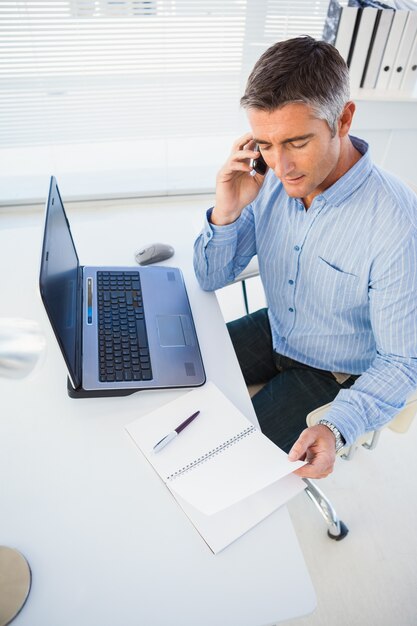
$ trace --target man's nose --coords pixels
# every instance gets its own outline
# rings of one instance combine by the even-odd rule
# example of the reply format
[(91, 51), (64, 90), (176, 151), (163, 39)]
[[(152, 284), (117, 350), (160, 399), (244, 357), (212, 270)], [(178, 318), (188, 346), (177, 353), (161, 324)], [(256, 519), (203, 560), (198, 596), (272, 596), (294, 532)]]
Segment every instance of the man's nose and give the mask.
[(289, 174), (294, 168), (294, 162), (290, 155), (284, 150), (276, 150), (274, 157), (274, 165), (273, 169), (278, 178), (282, 178)]

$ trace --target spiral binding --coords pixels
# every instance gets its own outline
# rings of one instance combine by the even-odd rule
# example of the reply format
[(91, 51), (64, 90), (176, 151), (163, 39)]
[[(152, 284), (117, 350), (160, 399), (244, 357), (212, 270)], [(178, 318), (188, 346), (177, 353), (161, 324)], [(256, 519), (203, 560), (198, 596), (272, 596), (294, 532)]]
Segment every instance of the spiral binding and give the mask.
[(242, 431), (227, 440), (215, 448), (214, 448), (173, 473), (166, 478), (167, 481), (172, 481), (181, 476), (187, 473), (221, 453), (247, 436), (258, 430), (254, 425), (250, 425)]

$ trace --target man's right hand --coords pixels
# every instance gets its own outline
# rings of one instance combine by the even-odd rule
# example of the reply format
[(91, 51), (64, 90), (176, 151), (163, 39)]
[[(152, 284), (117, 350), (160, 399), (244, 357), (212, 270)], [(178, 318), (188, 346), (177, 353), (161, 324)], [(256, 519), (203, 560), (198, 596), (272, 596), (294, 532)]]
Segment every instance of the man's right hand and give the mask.
[(265, 177), (257, 173), (253, 176), (249, 175), (251, 171), (250, 160), (259, 157), (259, 152), (255, 151), (255, 143), (251, 133), (246, 133), (235, 142), (231, 153), (227, 161), (218, 173), (216, 181), (216, 203), (211, 215), (211, 222), (216, 225), (225, 225), (234, 222), (240, 215), (243, 209), (255, 199), (259, 192)]

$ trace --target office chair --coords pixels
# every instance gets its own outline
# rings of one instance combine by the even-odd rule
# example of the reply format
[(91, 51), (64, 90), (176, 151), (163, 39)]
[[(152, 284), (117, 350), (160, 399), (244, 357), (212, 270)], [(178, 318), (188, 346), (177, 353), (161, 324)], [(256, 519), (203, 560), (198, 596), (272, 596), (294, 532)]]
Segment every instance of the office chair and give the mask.
[[(404, 408), (388, 423), (381, 429), (369, 432), (361, 436), (351, 446), (346, 446), (339, 451), (337, 456), (344, 460), (352, 460), (357, 449), (362, 447), (368, 450), (373, 450), (377, 445), (381, 433), (384, 428), (388, 428), (393, 431), (399, 433), (405, 433), (409, 428), (413, 420), (417, 413), (417, 389), (408, 399)], [(344, 522), (340, 519), (334, 507), (330, 501), (320, 488), (310, 479), (303, 479), (306, 485), (305, 492), (315, 505), (327, 524), (327, 533), (330, 538), (340, 542), (348, 533), (348, 528)], [(328, 403), (308, 413), (306, 420), (307, 426), (314, 426), (319, 420), (324, 418), (332, 403)], [(263, 384), (248, 386), (248, 390), (251, 397), (263, 387)]]
[[(352, 460), (356, 450), (360, 447), (370, 450), (375, 449), (383, 429), (387, 428), (398, 433), (406, 433), (417, 413), (417, 389), (408, 399), (403, 409), (388, 423), (381, 429), (369, 432), (357, 439), (351, 446), (347, 446), (339, 451), (338, 456), (344, 460)], [(318, 486), (310, 479), (303, 479), (306, 484), (305, 492), (317, 508), (327, 524), (327, 533), (330, 538), (340, 542), (349, 532), (347, 525), (339, 517), (330, 501)], [(244, 305), (246, 314), (250, 313), (249, 308), (246, 280), (258, 276), (259, 272), (257, 257), (254, 257), (242, 273), (235, 279), (234, 283), (241, 282)], [(325, 415), (332, 403), (328, 403), (310, 412), (306, 417), (307, 426), (314, 426)], [(251, 398), (264, 385), (250, 385), (248, 389)]]
[[(362, 447), (368, 450), (373, 450), (377, 446), (381, 433), (384, 428), (388, 428), (397, 433), (405, 433), (409, 428), (413, 420), (417, 413), (417, 389), (408, 399), (403, 409), (389, 422), (382, 428), (365, 434), (358, 438), (351, 446), (347, 446), (343, 448), (338, 452), (338, 456), (345, 460), (352, 460), (357, 449)], [(319, 488), (311, 480), (305, 479), (307, 486), (305, 490), (307, 494), (317, 507), (324, 518), (328, 526), (328, 536), (335, 540), (341, 540), (348, 534), (348, 528), (338, 516), (332, 504)], [(313, 426), (321, 419), (323, 419), (331, 404), (331, 402), (312, 411), (307, 415), (306, 420), (308, 426)]]

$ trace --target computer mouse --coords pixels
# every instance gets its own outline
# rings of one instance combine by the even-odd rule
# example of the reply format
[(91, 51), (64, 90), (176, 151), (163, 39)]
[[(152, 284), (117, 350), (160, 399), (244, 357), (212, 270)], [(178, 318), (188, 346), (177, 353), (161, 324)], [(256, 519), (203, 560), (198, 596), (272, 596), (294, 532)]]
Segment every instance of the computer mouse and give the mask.
[(143, 248), (136, 253), (135, 258), (139, 265), (146, 265), (162, 261), (167, 259), (173, 256), (174, 252), (174, 248), (168, 244), (158, 243), (153, 243)]

